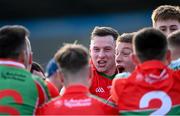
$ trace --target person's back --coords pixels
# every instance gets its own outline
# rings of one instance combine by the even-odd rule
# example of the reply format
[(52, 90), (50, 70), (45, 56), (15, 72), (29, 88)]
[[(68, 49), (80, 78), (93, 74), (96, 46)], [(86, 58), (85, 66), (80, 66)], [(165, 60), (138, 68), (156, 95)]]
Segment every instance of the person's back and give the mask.
[(118, 79), (113, 80), (112, 88), (111, 93), (112, 91), (112, 98), (118, 105), (120, 114), (137, 115), (149, 115), (149, 114), (153, 115), (180, 114), (179, 108), (180, 106), (180, 98), (179, 100), (180, 92), (179, 94), (180, 88), (180, 80), (179, 75), (167, 67), (168, 63), (170, 63), (170, 53), (167, 49), (167, 41), (165, 36), (159, 31), (151, 28), (147, 28), (138, 32), (133, 41), (134, 48), (133, 61), (137, 63), (137, 67), (128, 78), (122, 79), (116, 78)]
[(57, 98), (46, 104), (38, 109), (37, 114), (40, 115), (46, 114), (47, 115), (81, 115), (110, 114), (116, 114), (118, 113), (116, 107), (115, 109), (113, 105), (107, 105), (110, 103), (106, 103), (107, 101), (102, 102), (104, 101), (102, 99), (90, 94), (88, 87), (89, 68), (88, 61), (89, 61), (88, 56), (88, 51), (85, 47), (81, 45), (72, 44), (68, 44), (63, 47), (56, 53), (55, 58), (58, 63), (60, 67), (60, 69), (59, 67), (61, 77), (66, 88), (64, 94), (60, 97)]
[[(41, 88), (42, 84), (43, 84), (42, 80), (37, 77), (34, 76), (29, 72), (22, 68), (19, 68), (16, 64), (18, 63), (14, 62), (5, 64), (6, 62), (3, 63), (3, 66), (0, 62), (0, 85), (0, 114), (4, 114), (17, 115), (27, 114), (31, 115), (34, 114), (35, 109), (39, 103), (38, 98), (38, 91), (37, 87)], [(44, 100), (46, 98), (45, 102), (46, 101), (48, 101), (48, 97), (50, 96), (43, 96)], [(13, 65), (13, 67), (11, 66), (6, 66), (9, 65)]]
[(0, 114), (13, 115), (31, 115), (35, 114), (35, 109), (39, 106), (48, 101), (50, 98), (48, 90), (47, 91), (46, 86), (40, 78), (33, 75), (27, 70), (30, 67), (31, 63), (31, 56), (30, 45), (27, 35), (28, 37), (28, 32), (24, 27), (20, 26), (7, 26), (0, 28), (0, 86)]
[(42, 115), (44, 114), (49, 115), (103, 115), (107, 114), (111, 115), (119, 113), (118, 112), (114, 105), (112, 105), (105, 100), (94, 95), (90, 94), (88, 88), (82, 85), (73, 85), (67, 88), (66, 88), (65, 92), (62, 96), (52, 100), (50, 103), (46, 104), (41, 108), (40, 109), (39, 114)]
[[(140, 70), (137, 69), (132, 75), (127, 78), (123, 79), (118, 79), (112, 83), (115, 86), (111, 87), (114, 89), (116, 96), (117, 97), (113, 96), (114, 98), (113, 100), (117, 102), (119, 106), (119, 110), (120, 114), (137, 115), (147, 115), (152, 114), (156, 115), (171, 114), (180, 114), (179, 110), (178, 110), (180, 106), (179, 93), (180, 89), (180, 81), (179, 74), (175, 76), (174, 72), (168, 69), (164, 76), (163, 72), (157, 71), (157, 73), (161, 73), (159, 75), (155, 75), (155, 76), (159, 76), (163, 75), (163, 76), (158, 79), (155, 77), (150, 77), (149, 81), (150, 80), (156, 81), (158, 82), (151, 82), (153, 83), (147, 82), (149, 78), (145, 78), (144, 75), (140, 75), (140, 73), (146, 73), (149, 77), (149, 75), (153, 75), (155, 73), (148, 73), (147, 74), (148, 70), (144, 69), (150, 64), (162, 66), (164, 68), (168, 68), (157, 62), (148, 62), (143, 65), (141, 65), (141, 69), (143, 67), (145, 68)], [(154, 70), (150, 69), (150, 72)], [(152, 68), (152, 67), (149, 66), (149, 68)]]

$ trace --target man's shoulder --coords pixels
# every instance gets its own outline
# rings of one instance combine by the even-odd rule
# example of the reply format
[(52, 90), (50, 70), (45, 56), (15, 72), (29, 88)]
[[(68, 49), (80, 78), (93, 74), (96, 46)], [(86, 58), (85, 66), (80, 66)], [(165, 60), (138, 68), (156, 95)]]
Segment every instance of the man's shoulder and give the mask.
[(91, 99), (97, 101), (95, 103), (97, 104), (98, 103), (102, 105), (106, 105), (110, 107), (116, 107), (116, 105), (112, 102), (105, 99), (92, 94), (88, 94), (88, 97), (91, 98)]
[(30, 74), (31, 78), (35, 81), (41, 83), (43, 83), (44, 85), (45, 82), (42, 78), (36, 75), (32, 74)]
[(32, 74), (28, 71), (26, 69), (20, 68), (9, 66), (1, 66), (0, 64), (0, 72), (2, 76), (2, 77), (7, 78), (9, 78), (11, 80), (16, 80), (20, 82), (27, 83), (29, 83), (34, 82), (34, 78)]
[(180, 68), (180, 57), (179, 59), (172, 61), (170, 65), (168, 66), (172, 69), (175, 70), (179, 70)]
[(122, 77), (120, 76), (124, 76), (124, 74), (121, 75), (121, 73), (119, 77), (117, 74), (117, 77), (113, 79), (112, 84), (112, 89), (114, 89), (118, 91), (123, 91), (123, 88), (127, 86), (131, 85), (134, 79), (134, 76), (136, 76), (136, 72), (132, 72), (132, 73), (125, 74), (125, 76), (126, 77)]
[[(96, 106), (97, 109), (99, 106), (100, 110), (99, 108), (100, 111), (102, 109), (105, 114), (108, 114), (113, 115), (118, 114), (118, 110), (117, 105), (113, 102), (102, 98), (91, 94), (89, 94), (89, 96), (92, 100), (93, 104), (92, 103), (92, 107)], [(93, 102), (94, 101), (96, 102)]]
[(123, 83), (128, 81), (131, 80), (132, 76), (134, 76), (134, 74), (132, 73), (126, 72), (122, 72), (124, 73), (118, 73), (113, 80), (113, 82), (119, 83)]
[(62, 102), (64, 100), (59, 96), (51, 100), (42, 106), (43, 107), (47, 108), (58, 107), (62, 106)]
[(58, 97), (55, 98), (49, 101), (41, 106), (37, 108), (36, 114), (40, 115), (45, 114), (52, 114), (52, 112), (57, 111), (58, 108), (59, 110), (59, 106), (60, 108), (63, 104), (62, 105), (62, 100)]
[(129, 77), (131, 73), (129, 72), (121, 72), (123, 73), (119, 73), (115, 75), (115, 78), (120, 78), (118, 79), (124, 78), (128, 78)]

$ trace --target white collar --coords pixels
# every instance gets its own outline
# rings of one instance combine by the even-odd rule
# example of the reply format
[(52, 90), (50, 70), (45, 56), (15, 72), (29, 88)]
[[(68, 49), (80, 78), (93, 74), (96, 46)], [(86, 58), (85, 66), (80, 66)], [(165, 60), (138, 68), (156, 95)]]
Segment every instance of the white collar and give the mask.
[(0, 65), (5, 65), (18, 67), (23, 68), (25, 69), (25, 65), (19, 62), (14, 61), (10, 60), (0, 60)]

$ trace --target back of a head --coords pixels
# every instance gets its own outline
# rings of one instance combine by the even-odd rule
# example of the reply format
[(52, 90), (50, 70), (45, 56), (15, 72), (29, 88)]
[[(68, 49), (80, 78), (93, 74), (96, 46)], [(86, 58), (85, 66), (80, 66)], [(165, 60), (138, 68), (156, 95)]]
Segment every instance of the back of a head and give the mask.
[(109, 35), (113, 37), (114, 39), (115, 40), (116, 40), (119, 34), (118, 31), (110, 27), (102, 27), (96, 26), (93, 30), (91, 34), (91, 39), (95, 36), (108, 36)]
[(5, 26), (0, 28), (0, 58), (8, 58), (17, 59), (22, 51), (26, 46), (26, 38), (29, 34), (29, 32), (26, 28), (22, 26), (15, 25), (13, 26)]
[(132, 43), (133, 37), (135, 34), (135, 32), (131, 33), (124, 33), (117, 38), (116, 43), (117, 44), (122, 42), (127, 43), (133, 44)]
[(155, 24), (157, 20), (167, 20), (171, 19), (172, 20), (176, 20), (180, 22), (180, 7), (178, 6), (164, 5), (162, 5), (160, 6), (154, 10), (151, 17), (153, 24), (154, 25)]
[(167, 49), (167, 40), (165, 35), (160, 31), (156, 29), (150, 28), (145, 28), (137, 32), (133, 39), (134, 50), (136, 54), (141, 61), (142, 62), (149, 60), (163, 60), (165, 56)]
[(78, 72), (86, 66), (88, 65), (89, 57), (87, 48), (82, 45), (78, 44), (65, 44), (62, 48), (61, 47), (55, 55), (55, 58), (60, 67), (61, 71), (65, 73), (69, 73), (74, 74)]

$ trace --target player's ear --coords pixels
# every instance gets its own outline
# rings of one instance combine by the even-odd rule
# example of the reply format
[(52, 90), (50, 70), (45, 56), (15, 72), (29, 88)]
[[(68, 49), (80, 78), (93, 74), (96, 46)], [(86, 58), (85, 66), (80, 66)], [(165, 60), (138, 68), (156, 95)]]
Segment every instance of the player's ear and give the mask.
[(56, 75), (57, 73), (57, 76), (60, 80), (63, 85), (64, 83), (64, 75), (62, 71), (58, 69)]

